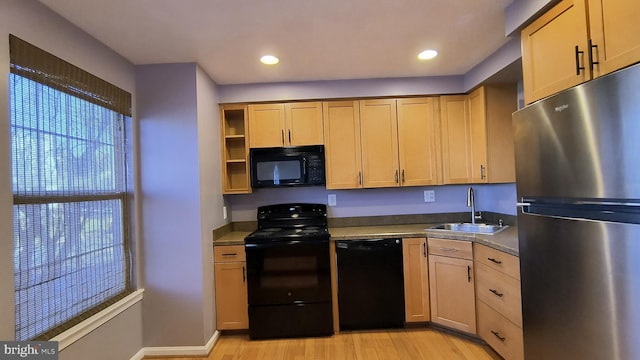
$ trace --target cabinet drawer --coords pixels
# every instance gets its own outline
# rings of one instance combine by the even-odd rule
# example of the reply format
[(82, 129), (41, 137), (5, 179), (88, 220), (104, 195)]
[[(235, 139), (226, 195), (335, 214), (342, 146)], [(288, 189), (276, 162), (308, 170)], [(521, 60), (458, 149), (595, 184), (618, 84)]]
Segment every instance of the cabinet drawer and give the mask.
[(477, 306), (478, 328), (478, 334), (483, 339), (506, 360), (520, 360), (524, 359), (523, 339), (523, 334), (522, 329), (504, 317), (482, 301), (478, 301)]
[(472, 243), (468, 241), (453, 240), (433, 238), (428, 238), (428, 251), (430, 255), (434, 255), (457, 258), (473, 260)]
[(246, 258), (244, 245), (230, 245), (226, 246), (214, 246), (214, 262), (227, 262), (246, 261)]
[(474, 257), (475, 261), (482, 263), (493, 269), (500, 271), (520, 281), (519, 257), (514, 256), (491, 248), (487, 246), (476, 243), (474, 246)]
[(484, 302), (513, 322), (518, 326), (522, 326), (521, 293), (519, 281), (493, 269), (481, 263), (475, 263), (476, 279), (476, 294), (478, 299)]

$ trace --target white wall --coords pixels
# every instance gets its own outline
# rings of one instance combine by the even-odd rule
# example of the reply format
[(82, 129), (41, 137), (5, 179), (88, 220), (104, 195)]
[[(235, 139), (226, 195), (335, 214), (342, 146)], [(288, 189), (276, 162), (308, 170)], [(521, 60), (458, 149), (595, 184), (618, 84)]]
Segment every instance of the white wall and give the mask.
[[(9, 34), (13, 34), (135, 95), (134, 67), (121, 57), (36, 1), (12, 0), (1, 0), (0, 6), (0, 254), (0, 340), (14, 339), (13, 282), (13, 237), (9, 129), (8, 111)], [(121, 358), (130, 358), (140, 349), (142, 326), (139, 306), (134, 306), (96, 330), (101, 336), (90, 335), (72, 344), (61, 352), (60, 359), (76, 359), (89, 358), (97, 360), (113, 360), (115, 355)], [(109, 343), (109, 351), (95, 351), (104, 347), (104, 339), (114, 339), (118, 342)]]
[(144, 255), (141, 260), (142, 283), (145, 290), (143, 313), (143, 342), (145, 347), (164, 346), (202, 346), (214, 332), (212, 264), (212, 228), (221, 223), (222, 201), (220, 194), (219, 171), (219, 135), (215, 85), (197, 67), (195, 63), (183, 64), (144, 65), (136, 67), (137, 107), (140, 130), (140, 171), (142, 214), (139, 224), (142, 230), (141, 247)]
[(221, 143), (219, 108), (217, 102), (218, 95), (215, 83), (203, 72), (201, 68), (197, 67), (196, 77), (197, 95), (198, 141), (198, 151), (200, 178), (201, 256), (203, 264), (202, 286), (203, 290), (204, 345), (215, 332), (214, 274), (212, 237), (212, 229), (219, 227), (227, 221), (223, 219), (222, 209), (224, 205), (222, 194), (221, 156), (220, 155)]
[[(469, 185), (450, 185), (446, 186), (343, 190), (327, 190), (322, 187), (277, 188), (255, 189), (252, 194), (236, 195), (226, 195), (231, 211), (231, 217), (233, 221), (256, 221), (256, 206), (281, 203), (296, 202), (306, 202), (327, 204), (327, 194), (336, 194), (337, 205), (327, 209), (329, 218), (392, 215), (422, 214), (470, 211), (466, 206), (467, 189)], [(487, 211), (511, 215), (516, 215), (515, 184), (472, 185), (475, 191), (477, 211)], [(425, 203), (423, 194), (424, 190), (435, 190), (436, 196), (436, 201), (432, 203)]]
[(264, 101), (284, 101), (306, 99), (323, 99), (361, 97), (422, 95), (439, 94), (453, 94), (465, 92), (463, 76), (444, 76), (440, 77), (404, 78), (376, 79), (338, 80), (280, 83), (243, 84), (239, 85), (219, 85), (219, 103), (253, 102)]

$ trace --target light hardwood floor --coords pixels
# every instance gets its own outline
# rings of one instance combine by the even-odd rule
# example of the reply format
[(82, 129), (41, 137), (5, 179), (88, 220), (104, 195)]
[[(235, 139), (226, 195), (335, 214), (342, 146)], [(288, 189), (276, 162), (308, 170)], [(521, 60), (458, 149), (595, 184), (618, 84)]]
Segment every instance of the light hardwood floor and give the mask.
[[(307, 360), (470, 360), (498, 360), (502, 358), (487, 346), (474, 341), (431, 328), (381, 331), (363, 331), (345, 332), (329, 337), (293, 339), (261, 340), (248, 341), (248, 335), (222, 335), (207, 358), (169, 358), (173, 360)], [(162, 358), (145, 358), (145, 360), (157, 360)]]

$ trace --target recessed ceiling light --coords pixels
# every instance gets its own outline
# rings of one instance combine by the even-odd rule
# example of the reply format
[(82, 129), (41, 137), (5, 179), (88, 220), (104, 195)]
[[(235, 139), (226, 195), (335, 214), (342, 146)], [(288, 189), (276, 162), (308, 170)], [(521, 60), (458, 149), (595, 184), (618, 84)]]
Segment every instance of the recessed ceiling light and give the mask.
[(260, 60), (263, 64), (270, 65), (274, 65), (278, 63), (279, 61), (279, 60), (276, 56), (270, 55), (265, 55), (261, 57)]
[(427, 49), (418, 54), (418, 58), (422, 60), (427, 60), (435, 58), (438, 54), (439, 53), (435, 50), (431, 49)]

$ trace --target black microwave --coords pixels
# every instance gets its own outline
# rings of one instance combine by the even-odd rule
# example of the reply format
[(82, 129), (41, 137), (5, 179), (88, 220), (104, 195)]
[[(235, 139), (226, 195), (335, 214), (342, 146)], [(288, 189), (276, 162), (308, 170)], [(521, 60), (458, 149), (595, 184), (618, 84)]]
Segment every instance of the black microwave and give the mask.
[(325, 166), (324, 145), (312, 145), (310, 146), (278, 147), (268, 148), (250, 148), (250, 162), (251, 186), (255, 188), (288, 186), (325, 185)]

